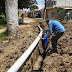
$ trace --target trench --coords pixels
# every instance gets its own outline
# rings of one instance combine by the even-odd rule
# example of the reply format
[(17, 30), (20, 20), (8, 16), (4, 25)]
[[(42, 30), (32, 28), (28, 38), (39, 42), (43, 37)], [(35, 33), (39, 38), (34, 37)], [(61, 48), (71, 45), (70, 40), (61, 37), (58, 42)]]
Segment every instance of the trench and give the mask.
[[(64, 27), (66, 27), (66, 31), (64, 36), (62, 37), (61, 38), (58, 43), (58, 48), (59, 46), (60, 50), (62, 50), (61, 54), (56, 53), (52, 53), (50, 49), (50, 52), (44, 57), (42, 57), (42, 53), (44, 52), (41, 52), (42, 47), (41, 42), (42, 41), (39, 42), (36, 48), (32, 53), (32, 54), (27, 62), (22, 69), (22, 71), (20, 72), (44, 72), (42, 69), (42, 68), (44, 61), (46, 61), (48, 62), (44, 64), (48, 66), (46, 66), (44, 67), (45, 71), (46, 72), (69, 72), (70, 71), (71, 72), (72, 70), (72, 51), (71, 53), (72, 50), (70, 50), (72, 47), (72, 43), (70, 43), (72, 39), (71, 40), (71, 36), (69, 39), (70, 34), (69, 33), (71, 31), (72, 33), (72, 30), (69, 31), (68, 33), (68, 31), (67, 28), (69, 27), (67, 27), (67, 23)], [(37, 61), (37, 60), (39, 57), (40, 55), (42, 58), (43, 59), (39, 59), (42, 61)], [(39, 64), (35, 66), (35, 64), (35, 63)], [(45, 59), (45, 58), (49, 60), (48, 61), (46, 60)], [(39, 67), (36, 66), (40, 65), (39, 66)], [(35, 57), (36, 54), (36, 59)], [(35, 67), (35, 70), (34, 68)]]
[[(40, 40), (33, 51), (29, 56), (25, 63), (24, 63), (18, 71), (19, 72), (42, 72), (43, 71), (42, 68), (43, 62), (46, 56), (46, 53), (45, 56), (43, 51), (45, 51), (43, 49), (41, 40)], [(47, 54), (47, 56), (49, 55), (51, 54)], [(40, 33), (40, 30), (39, 31)], [(41, 50), (42, 50), (42, 51), (41, 52)]]

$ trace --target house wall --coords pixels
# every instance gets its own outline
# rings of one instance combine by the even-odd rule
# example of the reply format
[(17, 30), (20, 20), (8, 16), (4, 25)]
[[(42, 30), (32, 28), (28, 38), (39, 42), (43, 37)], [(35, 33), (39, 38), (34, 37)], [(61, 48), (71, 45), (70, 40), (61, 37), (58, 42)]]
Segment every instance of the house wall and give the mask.
[(46, 7), (52, 7), (53, 5), (53, 1), (54, 1), (54, 6), (58, 7), (59, 6), (72, 6), (72, 0), (52, 0), (47, 0)]
[(59, 13), (60, 10), (61, 12), (61, 14), (63, 20), (66, 15), (66, 10), (65, 10), (62, 8), (55, 8), (55, 19), (59, 19), (60, 18)]
[(59, 19), (60, 18), (58, 14), (59, 14), (59, 11), (61, 11), (61, 15), (63, 20), (66, 15), (67, 11), (70, 12), (70, 16), (68, 17), (72, 18), (72, 10), (70, 10), (72, 9), (68, 10), (61, 8), (55, 8), (55, 19)]
[(18, 10), (19, 14), (19, 16), (20, 18), (23, 12), (25, 18), (26, 16), (27, 18), (27, 13), (23, 10)]
[[(50, 2), (54, 0), (50, 0), (47, 0), (47, 4), (50, 4), (48, 5), (50, 6), (47, 5), (46, 10), (46, 18), (50, 18), (47, 16), (51, 16), (51, 19), (53, 17), (54, 19), (54, 17), (58, 19), (59, 19), (59, 11), (61, 11), (61, 15), (64, 20), (65, 15), (66, 17), (66, 12), (69, 11), (70, 13), (70, 17), (72, 17), (72, 9), (68, 10), (62, 9), (66, 7), (67, 7), (71, 8), (72, 6), (72, 0), (55, 0), (54, 1), (55, 2), (55, 5), (51, 6), (50, 3)], [(64, 7), (62, 8), (57, 8), (59, 7)], [(55, 13), (55, 14), (54, 15), (54, 13)], [(52, 15), (53, 15), (53, 16), (52, 17)]]
[(50, 18), (48, 19), (53, 18), (55, 17), (55, 8), (50, 8), (52, 9), (47, 9), (46, 12), (46, 18)]
[(55, 5), (56, 5), (56, 0), (47, 0), (46, 5), (46, 7), (51, 7)]
[(56, 7), (59, 6), (72, 6), (72, 0), (55, 0), (56, 2)]

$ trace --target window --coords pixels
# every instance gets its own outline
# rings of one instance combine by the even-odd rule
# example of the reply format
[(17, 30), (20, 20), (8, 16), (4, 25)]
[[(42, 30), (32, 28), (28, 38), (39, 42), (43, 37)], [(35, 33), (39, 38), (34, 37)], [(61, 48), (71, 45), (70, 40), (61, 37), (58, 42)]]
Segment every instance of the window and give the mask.
[[(48, 1), (47, 3), (47, 7), (53, 6), (53, 1)], [(56, 5), (56, 1), (54, 1), (54, 5)]]

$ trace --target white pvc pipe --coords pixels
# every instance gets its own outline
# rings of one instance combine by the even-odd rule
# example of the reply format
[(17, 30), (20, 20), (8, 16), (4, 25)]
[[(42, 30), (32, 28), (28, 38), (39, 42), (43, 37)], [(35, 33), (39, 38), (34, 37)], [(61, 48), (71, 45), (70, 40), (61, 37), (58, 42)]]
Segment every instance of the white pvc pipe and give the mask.
[(43, 31), (41, 27), (39, 26), (38, 26), (41, 32), (40, 33), (38, 36), (30, 46), (24, 53), (12, 66), (7, 72), (17, 72), (22, 65), (26, 60), (32, 52), (39, 41), (40, 40), (40, 36), (42, 36), (42, 31)]

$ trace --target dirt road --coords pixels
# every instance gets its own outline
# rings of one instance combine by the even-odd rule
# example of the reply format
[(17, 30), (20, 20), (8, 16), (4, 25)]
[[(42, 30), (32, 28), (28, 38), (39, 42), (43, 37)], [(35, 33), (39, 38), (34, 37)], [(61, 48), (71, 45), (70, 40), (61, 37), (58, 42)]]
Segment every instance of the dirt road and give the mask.
[[(47, 55), (43, 61), (41, 54), (40, 56), (40, 53), (44, 52), (43, 51), (41, 44), (41, 40), (38, 44), (36, 48), (32, 54), (30, 58), (25, 65), (21, 71), (18, 72), (72, 72), (72, 21), (67, 22), (67, 23), (64, 21), (62, 21), (63, 26), (64, 24), (65, 30), (65, 34), (60, 38), (58, 42), (58, 46), (60, 53), (52, 53), (52, 54), (49, 52), (47, 52)], [(26, 50), (38, 35), (38, 31), (39, 33), (37, 26), (37, 24), (38, 26), (40, 22), (42, 22), (41, 25), (42, 28), (47, 31), (48, 34), (48, 26), (46, 25), (44, 20), (36, 19), (37, 20), (33, 19), (27, 18), (24, 20), (24, 24), (22, 25), (20, 25), (19, 35), (19, 39), (10, 39), (9, 41), (5, 42), (0, 42), (0, 72), (6, 72), (13, 64)], [(34, 70), (37, 69), (39, 70)], [(41, 64), (42, 62), (42, 66)]]
[(41, 68), (42, 68), (43, 72), (72, 72), (72, 21), (67, 22), (67, 23), (64, 21), (62, 21), (62, 23), (65, 28), (65, 32), (63, 36), (59, 39), (58, 44), (58, 49), (59, 53), (53, 53), (51, 54), (50, 52), (50, 55), (48, 51), (48, 54), (45, 58), (43, 62), (43, 64)]
[(11, 66), (24, 52), (31, 44), (37, 36), (38, 34), (38, 30), (37, 25), (33, 19), (25, 19), (25, 20), (24, 24), (19, 26), (20, 30), (19, 31), (19, 38), (17, 39), (13, 39), (12, 37), (12, 39), (1, 42), (0, 43), (0, 72), (6, 72)]

